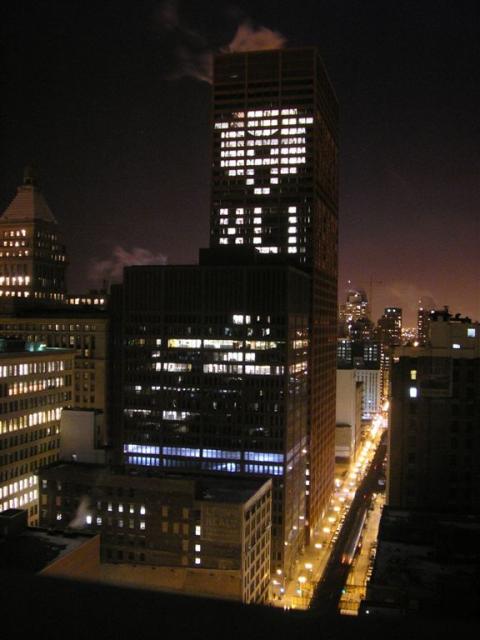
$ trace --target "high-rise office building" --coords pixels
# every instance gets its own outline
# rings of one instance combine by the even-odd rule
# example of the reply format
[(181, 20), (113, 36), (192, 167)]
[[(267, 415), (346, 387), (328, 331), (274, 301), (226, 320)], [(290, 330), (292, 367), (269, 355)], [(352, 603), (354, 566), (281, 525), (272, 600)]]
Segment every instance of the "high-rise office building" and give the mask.
[(430, 339), (425, 347), (402, 347), (395, 349), (392, 373), (392, 406), (390, 436), (388, 502), (392, 507), (470, 513), (480, 513), (480, 471), (478, 451), (479, 443), (480, 396), (478, 391), (480, 379), (480, 326), (467, 318), (453, 317), (445, 311), (431, 315)]
[(370, 339), (373, 326), (370, 317), (370, 311), (366, 293), (361, 289), (356, 290), (351, 288), (346, 291), (346, 301), (339, 306), (339, 337), (351, 337), (355, 340), (366, 340)]
[(400, 345), (402, 340), (402, 308), (390, 307), (384, 309), (384, 313), (378, 321), (378, 326), (377, 331), (378, 335), (378, 339), (383, 345), (390, 346)]
[(123, 306), (124, 311), (123, 334), (123, 422), (124, 462), (130, 467), (148, 468), (153, 473), (203, 473), (228, 476), (273, 477), (272, 567), (290, 571), (305, 540), (306, 504), (310, 483), (307, 464), (309, 327), (311, 277), (302, 270), (283, 264), (271, 264), (268, 256), (256, 256), (251, 248), (252, 257), (245, 263), (235, 264), (235, 252), (227, 251), (224, 262), (211, 264), (212, 250), (207, 251), (207, 260), (198, 266), (131, 267), (125, 270)]
[(417, 319), (417, 338), (419, 345), (424, 346), (427, 342), (429, 338), (430, 320), (431, 314), (434, 313), (436, 307), (433, 299), (427, 296), (423, 296), (418, 302)]
[(316, 48), (304, 48), (218, 55), (215, 60), (214, 68), (212, 213), (210, 246), (231, 245), (252, 245), (259, 253), (282, 255), (312, 273), (311, 287), (309, 385), (309, 458), (311, 485), (308, 508), (310, 528), (317, 523), (327, 503), (333, 482), (335, 414), (335, 363), (337, 308), (337, 100)]
[(17, 306), (22, 303), (49, 304), (63, 301), (65, 293), (66, 252), (59, 235), (57, 222), (38, 186), (37, 181), (31, 169), (26, 169), (23, 183), (19, 188), (16, 196), (0, 217), (0, 302)]

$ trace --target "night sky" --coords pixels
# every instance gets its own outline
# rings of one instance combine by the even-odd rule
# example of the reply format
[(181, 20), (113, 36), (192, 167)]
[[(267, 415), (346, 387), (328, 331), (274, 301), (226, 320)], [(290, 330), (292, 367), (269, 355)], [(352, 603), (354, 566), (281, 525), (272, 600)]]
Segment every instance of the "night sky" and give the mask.
[(419, 295), (431, 295), (438, 304), (480, 318), (480, 131), (480, 9), (477, 0), (317, 0), (236, 2), (202, 1), (157, 2), (138, 0), (19, 0), (2, 4), (0, 204), (2, 211), (14, 196), (26, 163), (36, 163), (42, 189), (61, 227), (70, 258), (69, 289), (76, 292), (100, 284), (102, 277), (116, 278), (123, 262), (193, 263), (199, 247), (208, 245), (210, 134), (209, 130), (210, 86), (206, 80), (210, 55), (232, 41), (240, 24), (254, 35), (262, 27), (277, 33), (260, 35), (286, 41), (286, 46), (318, 45), (340, 101), (341, 178), (339, 291), (341, 299), (348, 279), (369, 292), (372, 281), (375, 319), (386, 305), (402, 306), (411, 324)]

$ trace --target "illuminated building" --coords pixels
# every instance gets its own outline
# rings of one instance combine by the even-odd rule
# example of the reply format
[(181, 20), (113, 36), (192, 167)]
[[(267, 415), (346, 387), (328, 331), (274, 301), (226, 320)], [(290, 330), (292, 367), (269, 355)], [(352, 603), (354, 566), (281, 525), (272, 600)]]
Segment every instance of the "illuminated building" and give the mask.
[(65, 304), (79, 308), (92, 308), (104, 310), (107, 306), (108, 300), (108, 295), (106, 290), (90, 290), (85, 294), (66, 294), (65, 299)]
[[(80, 409), (91, 409), (103, 412), (105, 416), (105, 429), (108, 427), (107, 405), (108, 323), (106, 313), (87, 309), (66, 307), (46, 310), (43, 306), (41, 311), (32, 309), (18, 309), (15, 314), (4, 314), (0, 316), (0, 335), (7, 335), (29, 342), (44, 343), (48, 348), (65, 349), (72, 349), (74, 361), (72, 396), (71, 404)], [(101, 433), (100, 438), (104, 443), (107, 438), (106, 433)]]
[(384, 313), (378, 321), (378, 326), (377, 331), (378, 335), (378, 339), (383, 345), (390, 346), (400, 345), (402, 340), (402, 308), (389, 307), (384, 309)]
[(355, 370), (345, 370), (337, 369), (336, 417), (335, 456), (337, 460), (355, 460), (360, 447), (361, 439), (361, 427), (363, 388), (363, 383), (355, 379)]
[(431, 315), (435, 310), (435, 303), (430, 297), (424, 296), (419, 301), (417, 315), (417, 338), (419, 345), (425, 345), (429, 338), (430, 319)]
[[(227, 481), (216, 478), (202, 478), (173, 476), (156, 478), (149, 475), (119, 473), (98, 465), (60, 462), (40, 471), (39, 476), (41, 511), (41, 526), (59, 530), (68, 529), (101, 534), (101, 559), (104, 564), (128, 565), (128, 581), (130, 586), (137, 584), (198, 595), (240, 600), (246, 603), (267, 603), (270, 575), (271, 505), (271, 480), (231, 478)], [(110, 566), (105, 573), (111, 581), (120, 583), (124, 570)], [(95, 580), (104, 579), (101, 569)]]
[(302, 270), (282, 264), (271, 264), (269, 256), (248, 257), (236, 265), (235, 252), (226, 250), (223, 263), (215, 251), (207, 250), (198, 266), (131, 267), (125, 270), (123, 307), (124, 311), (123, 422), (124, 462), (129, 466), (149, 468), (153, 471), (273, 477), (272, 560), (275, 568), (291, 567), (304, 542), (306, 498), (310, 483), (306, 465), (307, 439), (310, 277)]
[(44, 303), (58, 303), (64, 299), (65, 287), (66, 253), (58, 232), (57, 222), (39, 188), (31, 170), (26, 169), (23, 184), (18, 189), (17, 194), (11, 203), (0, 217), (0, 303), (18, 306), (24, 303), (33, 303), (37, 305)]
[(369, 420), (380, 411), (383, 398), (382, 394), (384, 375), (385, 349), (379, 342), (371, 341), (356, 341), (351, 338), (338, 338), (337, 343), (337, 361), (338, 373), (342, 370), (353, 370), (356, 382), (362, 383), (362, 420)]
[(480, 326), (466, 318), (451, 315), (446, 311), (434, 313), (431, 317), (429, 342), (423, 347), (400, 347), (395, 350), (392, 374), (392, 390), (389, 465), (388, 502), (393, 507), (468, 513), (480, 513), (480, 468), (478, 452), (480, 444), (480, 433), (478, 428), (480, 417)]
[(61, 409), (72, 402), (72, 385), (73, 353), (62, 349), (48, 349), (39, 345), (1, 339), (0, 344), (0, 510), (21, 508), (28, 511), (30, 524), (38, 523), (36, 474), (39, 468), (58, 460)]
[(306, 48), (222, 54), (215, 57), (214, 78), (211, 234), (210, 247), (248, 245), (260, 253), (284, 256), (312, 274), (310, 319), (311, 343), (309, 367), (309, 439), (310, 493), (308, 497), (308, 532), (318, 523), (330, 497), (334, 475), (335, 392), (335, 355), (337, 312), (337, 100), (321, 61), (315, 48)]
[(339, 308), (339, 336), (351, 337), (355, 340), (367, 340), (371, 338), (372, 327), (372, 323), (370, 319), (370, 311), (367, 298), (365, 291), (362, 290), (348, 289), (345, 303), (341, 304)]

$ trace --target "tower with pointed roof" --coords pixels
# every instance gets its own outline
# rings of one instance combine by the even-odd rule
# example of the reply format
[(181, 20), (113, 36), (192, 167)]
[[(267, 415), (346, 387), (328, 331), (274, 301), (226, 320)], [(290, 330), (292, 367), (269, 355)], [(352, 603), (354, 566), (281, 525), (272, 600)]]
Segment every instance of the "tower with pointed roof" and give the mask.
[(43, 195), (39, 188), (37, 179), (31, 167), (25, 168), (23, 184), (18, 189), (16, 196), (0, 217), (0, 301), (15, 303), (28, 301), (38, 303), (51, 303), (63, 301), (65, 294), (66, 251), (58, 233), (58, 224)]

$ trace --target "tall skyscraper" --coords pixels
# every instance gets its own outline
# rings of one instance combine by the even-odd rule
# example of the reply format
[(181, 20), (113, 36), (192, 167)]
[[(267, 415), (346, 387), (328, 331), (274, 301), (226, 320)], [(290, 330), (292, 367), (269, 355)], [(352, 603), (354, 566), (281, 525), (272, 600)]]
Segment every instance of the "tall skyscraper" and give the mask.
[(260, 253), (283, 255), (311, 273), (309, 389), (309, 458), (311, 485), (308, 508), (310, 527), (315, 526), (327, 503), (333, 479), (334, 463), (336, 329), (337, 317), (337, 154), (337, 100), (316, 48), (304, 48), (218, 55), (215, 61), (214, 70), (212, 207), (211, 212), (211, 246), (228, 245), (251, 245)]
[(384, 309), (384, 313), (378, 321), (378, 338), (383, 345), (390, 346), (401, 345), (402, 336), (402, 308), (389, 307)]
[(334, 468), (337, 290), (337, 238), (336, 99), (315, 49), (222, 54), (215, 60), (211, 236), (210, 249), (201, 252), (200, 265), (127, 268), (124, 285), (118, 300), (123, 334), (123, 396), (116, 404), (123, 406), (123, 454), (126, 465), (151, 467), (151, 471), (272, 476), (273, 480), (272, 569), (292, 570), (299, 551), (326, 508), (333, 488)]
[(65, 289), (66, 251), (59, 236), (57, 222), (38, 186), (37, 180), (32, 170), (27, 168), (24, 175), (24, 180), (12, 202), (0, 217), (0, 301), (17, 305), (24, 302), (39, 304), (60, 302), (64, 299)]

